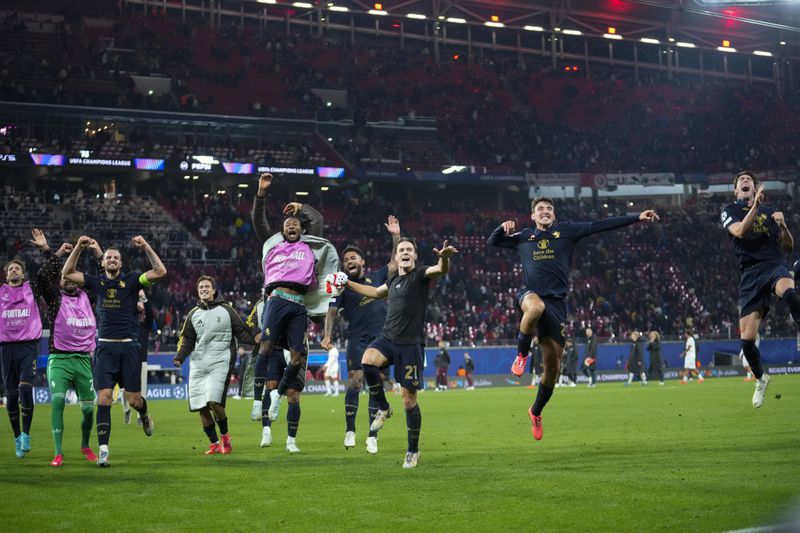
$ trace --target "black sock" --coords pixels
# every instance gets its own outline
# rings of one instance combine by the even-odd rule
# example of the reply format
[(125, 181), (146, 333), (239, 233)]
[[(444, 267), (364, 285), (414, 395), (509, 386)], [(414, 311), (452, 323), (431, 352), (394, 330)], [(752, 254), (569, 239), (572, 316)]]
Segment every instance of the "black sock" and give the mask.
[(6, 405), (9, 418), (14, 434), (15, 438), (19, 436), (21, 432), (20, 427), (20, 416), (19, 395), (19, 391), (7, 392)]
[(521, 354), (526, 357), (529, 355), (530, 348), (532, 343), (533, 334), (527, 334), (520, 331), (518, 335), (518, 342), (517, 346), (518, 350), (518, 354)]
[(98, 405), (96, 415), (96, 428), (98, 439), (98, 445), (108, 445), (111, 427), (111, 406)]
[(418, 405), (416, 405), (411, 409), (406, 411), (408, 443), (408, 447), (407, 451), (410, 453), (414, 453), (420, 451), (418, 446), (421, 427), (421, 413)]
[(219, 425), (220, 434), (225, 435), (229, 434), (228, 433), (228, 421), (227, 417), (226, 417), (222, 419), (218, 419), (217, 421), (218, 427)]
[(34, 410), (33, 391), (32, 385), (25, 383), (19, 386), (20, 394), (21, 417), (22, 425), (22, 432), (29, 434)]
[[(375, 418), (376, 414), (379, 409), (377, 402), (371, 395), (369, 398), (368, 415), (370, 426)], [(368, 437), (377, 437), (377, 431), (369, 431)]]
[(300, 406), (299, 402), (297, 403), (289, 403), (287, 411), (287, 417), (288, 437), (296, 437), (298, 429), (301, 412)]
[(254, 385), (254, 400), (261, 401), (263, 395), (268, 365), (268, 359), (266, 356), (256, 355)]
[(354, 388), (347, 388), (345, 394), (345, 407), (346, 429), (347, 432), (356, 432), (356, 426), (355, 421), (359, 403), (359, 390)]
[(277, 390), (280, 395), (283, 397), (290, 386), (295, 380), (299, 374), (301, 370), (303, 365), (299, 362), (295, 365), (290, 363), (285, 369)]
[(375, 398), (378, 408), (382, 410), (388, 410), (390, 406), (386, 399), (380, 374), (378, 367), (374, 365), (362, 364), (363, 373), (368, 386), (368, 390), (371, 398)]
[(781, 299), (786, 302), (790, 309), (791, 316), (794, 321), (800, 323), (800, 295), (797, 294), (796, 289), (792, 289), (790, 288), (785, 291)]
[(141, 406), (138, 408), (134, 408), (137, 410), (139, 414), (139, 418), (143, 419), (147, 417), (148, 412), (148, 408), (146, 399), (143, 397), (141, 397), (142, 403), (141, 401)]
[(742, 351), (750, 367), (753, 374), (757, 379), (761, 379), (763, 375), (763, 370), (760, 358), (760, 352), (754, 340), (746, 340), (742, 339), (741, 341)]
[(548, 387), (542, 383), (540, 383), (535, 401), (533, 405), (532, 411), (535, 416), (541, 416), (542, 411), (550, 399), (553, 393), (553, 388)]
[(204, 426), (203, 429), (212, 444), (218, 442), (218, 437), (215, 426), (213, 423), (208, 426)]
[(262, 423), (262, 427), (271, 427), (271, 420), (269, 419), (268, 412), (271, 405), (271, 397), (268, 390), (266, 395), (265, 393), (262, 405), (262, 412), (261, 417)]

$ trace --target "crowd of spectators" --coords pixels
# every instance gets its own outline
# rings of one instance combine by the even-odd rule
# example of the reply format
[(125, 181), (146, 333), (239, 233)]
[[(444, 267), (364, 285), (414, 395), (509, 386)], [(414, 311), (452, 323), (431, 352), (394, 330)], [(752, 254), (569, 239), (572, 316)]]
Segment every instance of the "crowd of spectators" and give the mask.
[[(695, 79), (681, 75), (669, 80), (665, 74), (644, 75), (636, 79), (624, 67), (576, 72), (554, 69), (542, 58), (520, 58), (488, 53), (472, 60), (447, 58), (437, 61), (427, 47), (377, 45), (367, 42), (336, 41), (332, 37), (287, 33), (284, 27), (255, 28), (226, 22), (214, 29), (202, 21), (185, 21), (164, 12), (148, 17), (122, 12), (90, 20), (77, 14), (57, 15), (47, 29), (27, 27), (24, 14), (8, 13), (0, 31), (0, 95), (5, 100), (163, 109), (324, 120), (352, 117), (354, 130), (332, 141), (340, 154), (355, 166), (369, 166), (386, 153), (398, 153), (389, 136), (373, 142), (366, 123), (418, 116), (435, 117), (439, 137), (415, 163), (434, 166), (445, 160), (499, 171), (562, 172), (712, 172), (752, 168), (797, 170), (800, 133), (800, 95), (781, 92), (776, 85)], [(151, 94), (136, 87), (134, 75), (170, 78), (170, 90)], [(347, 110), (324, 102), (313, 89), (346, 90)], [(31, 46), (18, 46), (29, 39)]]
[[(679, 336), (686, 327), (694, 329), (703, 338), (726, 338), (737, 335), (739, 273), (730, 245), (719, 225), (717, 212), (726, 199), (692, 197), (682, 206), (662, 209), (660, 224), (642, 224), (585, 239), (576, 251), (569, 295), (568, 335), (580, 335), (585, 327), (592, 326), (600, 337), (622, 341), (634, 330), (658, 329), (665, 336)], [(514, 298), (521, 276), (517, 254), (487, 246), (486, 237), (503, 219), (514, 218), (520, 225), (529, 223), (525, 214), (428, 203), (422, 198), (417, 202), (399, 202), (363, 194), (348, 194), (320, 210), (325, 218), (325, 235), (340, 249), (351, 243), (365, 249), (367, 268), (380, 268), (390, 257), (390, 239), (383, 226), (386, 216), (397, 213), (404, 234), (416, 236), (421, 263), (434, 264), (433, 250), (446, 238), (460, 249), (449, 275), (437, 281), (432, 290), (426, 323), (427, 340), (471, 344), (510, 342), (517, 334), (518, 312)], [(221, 195), (196, 202), (160, 198), (160, 205), (146, 199), (128, 199), (127, 203), (171, 213), (179, 222), (170, 227), (143, 227), (141, 232), (164, 258), (170, 273), (166, 281), (153, 287), (151, 296), (158, 326), (154, 340), (162, 350), (174, 347), (182, 321), (196, 301), (195, 279), (202, 274), (215, 275), (225, 295), (244, 316), (259, 298), (262, 279), (260, 266), (261, 250), (250, 223), (251, 198)], [(557, 204), (557, 216), (563, 219), (584, 220), (637, 211), (645, 207), (606, 200), (602, 203), (589, 201), (564, 201)], [(92, 235), (103, 245), (119, 245), (128, 268), (148, 269), (147, 259), (116, 232), (131, 233), (122, 227), (105, 231), (100, 223)], [(34, 267), (39, 260), (21, 229), (14, 235), (4, 234), (0, 243), (2, 260), (21, 255)], [(782, 305), (765, 320), (764, 336), (792, 335), (795, 328)], [(63, 240), (73, 240), (80, 232), (62, 224), (54, 226), (43, 225), (53, 247)], [(276, 232), (281, 225), (280, 209), (291, 196), (278, 194), (270, 199), (269, 220)], [(181, 249), (181, 238), (191, 249), (190, 238), (208, 249), (203, 260), (173, 253), (173, 248)], [(42, 212), (52, 211), (53, 199), (45, 194), (11, 195), (20, 204), (39, 201)], [(793, 210), (789, 198), (775, 198), (776, 205), (783, 205), (790, 227), (800, 227), (800, 211)], [(321, 340), (321, 326), (311, 325), (312, 342)], [(117, 213), (118, 200), (108, 200), (108, 214)], [(93, 216), (105, 221), (104, 210), (98, 209)], [(90, 259), (84, 268), (98, 268)]]

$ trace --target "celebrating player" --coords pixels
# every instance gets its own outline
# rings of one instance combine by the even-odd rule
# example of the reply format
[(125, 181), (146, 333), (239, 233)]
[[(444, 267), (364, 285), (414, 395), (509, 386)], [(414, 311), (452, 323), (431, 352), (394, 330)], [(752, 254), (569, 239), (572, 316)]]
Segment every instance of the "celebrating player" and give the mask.
[[(64, 427), (64, 413), (66, 392), (71, 388), (76, 391), (81, 411), (81, 453), (90, 461), (96, 461), (97, 457), (88, 444), (93, 421), (95, 393), (92, 387), (92, 373), (91, 356), (96, 346), (96, 320), (88, 294), (71, 281), (62, 278), (60, 257), (73, 251), (73, 246), (65, 242), (55, 253), (51, 253), (44, 232), (35, 228), (32, 232), (35, 244), (48, 258), (37, 273), (37, 279), (47, 306), (47, 316), (51, 329), (49, 340), (49, 354), (47, 366), (47, 379), (51, 395), (51, 428), (56, 452), (50, 466), (60, 467), (63, 462), (62, 442)], [(102, 256), (102, 252), (96, 243), (92, 243), (91, 247), (96, 256)]]
[(515, 222), (511, 220), (504, 222), (493, 231), (488, 240), (489, 244), (499, 247), (517, 249), (522, 262), (524, 287), (518, 292), (517, 300), (522, 310), (517, 350), (518, 354), (511, 371), (519, 377), (524, 371), (534, 331), (537, 327), (544, 360), (544, 374), (534, 403), (529, 410), (534, 438), (539, 441), (543, 434), (541, 416), (542, 411), (552, 395), (559, 370), (565, 342), (564, 335), (569, 271), (574, 250), (579, 240), (594, 234), (619, 228), (643, 220), (651, 221), (659, 219), (655, 211), (647, 210), (637, 215), (613, 217), (594, 222), (557, 222), (554, 204), (550, 198), (541, 197), (533, 200), (531, 204), (533, 226), (515, 233)]
[[(363, 386), (363, 371), (361, 365), (361, 360), (367, 348), (379, 335), (386, 318), (386, 307), (383, 300), (366, 298), (346, 288), (338, 297), (331, 301), (325, 323), (325, 336), (321, 343), (323, 348), (328, 349), (332, 344), (332, 334), (337, 312), (340, 312), (347, 323), (347, 362), (348, 380), (345, 395), (345, 417), (346, 427), (344, 446), (348, 449), (355, 446), (356, 438), (356, 426), (355, 421), (359, 403), (359, 395)], [(356, 246), (350, 245), (345, 248), (342, 255), (342, 262), (348, 278), (357, 283), (379, 287), (385, 283), (391, 271), (396, 271), (396, 266), (393, 262), (394, 251), (400, 238), (400, 225), (396, 217), (389, 216), (385, 225), (386, 229), (392, 236), (392, 252), (389, 263), (376, 271), (365, 273), (364, 268), (365, 263), (363, 251)], [(377, 432), (370, 431), (366, 440), (367, 452), (374, 454), (378, 452)], [(378, 408), (374, 398), (370, 394), (368, 412), (370, 425)]]
[(783, 213), (764, 205), (764, 187), (759, 185), (755, 174), (750, 171), (742, 171), (734, 178), (734, 191), (737, 201), (726, 206), (721, 213), (722, 226), (726, 229), (731, 240), (741, 273), (740, 290), (740, 315), (739, 320), (742, 351), (756, 379), (755, 389), (752, 399), (752, 407), (759, 408), (763, 403), (770, 378), (763, 370), (756, 340), (761, 321), (769, 312), (773, 293), (788, 304), (793, 320), (800, 326), (800, 298), (795, 289), (795, 281), (790, 273), (785, 255), (791, 253), (793, 248), (793, 238), (786, 225)]
[(398, 271), (390, 274), (386, 282), (378, 287), (357, 283), (348, 278), (345, 284), (348, 288), (365, 297), (376, 299), (388, 297), (388, 306), (386, 319), (381, 336), (370, 344), (362, 359), (362, 368), (371, 396), (375, 397), (379, 408), (370, 427), (371, 431), (378, 431), (392, 414), (392, 410), (385, 397), (379, 369), (394, 364), (395, 379), (400, 383), (406, 415), (408, 438), (408, 448), (402, 468), (413, 468), (417, 466), (419, 455), (419, 438), (421, 426), (421, 414), (417, 401), (417, 390), (421, 387), (424, 358), (424, 321), (428, 298), (429, 281), (449, 273), (450, 259), (458, 250), (445, 241), (440, 250), (433, 249), (440, 261), (434, 266), (417, 266), (417, 245), (411, 238), (400, 238), (395, 255)]
[[(281, 398), (295, 382), (301, 371), (307, 364), (307, 351), (305, 339), (308, 315), (323, 316), (327, 311), (330, 295), (316, 283), (319, 277), (337, 271), (338, 259), (335, 248), (326, 240), (322, 238), (323, 220), (321, 215), (307, 204), (291, 203), (284, 207), (283, 214), (287, 215), (281, 232), (270, 237), (270, 230), (265, 211), (267, 191), (272, 183), (272, 174), (264, 173), (260, 177), (251, 215), (256, 236), (263, 242), (262, 261), (265, 283), (265, 293), (268, 298), (263, 313), (262, 335), (255, 373), (260, 376), (266, 373), (267, 359), (279, 339), (285, 337), (291, 359), (276, 390), (270, 392), (268, 415), (271, 420), (277, 419)], [(292, 422), (298, 423), (300, 412), (298, 403), (291, 411)]]
[[(198, 412), (205, 432), (211, 442), (206, 454), (230, 454), (232, 448), (225, 408), (227, 390), (236, 358), (237, 340), (244, 344), (256, 344), (256, 340), (249, 329), (230, 305), (224, 302), (213, 277), (204, 275), (198, 278), (197, 290), (200, 301), (187, 315), (180, 334), (177, 353), (173, 361), (175, 367), (180, 367), (186, 358), (191, 354), (188, 391), (190, 411)], [(215, 421), (219, 427), (221, 438), (217, 436)]]
[(95, 296), (98, 327), (98, 339), (93, 371), (95, 387), (99, 392), (96, 422), (100, 456), (96, 464), (101, 467), (109, 466), (109, 444), (111, 428), (111, 410), (114, 386), (118, 384), (124, 389), (129, 403), (139, 414), (145, 435), (151, 436), (153, 432), (153, 423), (148, 413), (147, 400), (141, 396), (141, 370), (137, 306), (139, 290), (165, 277), (167, 271), (157, 254), (142, 236), (135, 236), (132, 240), (133, 245), (146, 253), (152, 268), (144, 273), (137, 272), (121, 273), (123, 264), (120, 252), (117, 248), (108, 248), (103, 255), (102, 265), (104, 272), (98, 276), (85, 274), (76, 270), (78, 260), (83, 250), (93, 244), (93, 240), (86, 236), (81, 236), (62, 269), (63, 277), (81, 287), (87, 286)]
[[(34, 411), (33, 388), (38, 350), (38, 342), (42, 333), (42, 323), (37, 301), (42, 295), (42, 287), (38, 282), (33, 285), (25, 279), (25, 264), (19, 260), (11, 260), (4, 267), (7, 283), (0, 285), (0, 360), (5, 391), (7, 411), (15, 438), (15, 453), (17, 458), (23, 458), (30, 449), (30, 428)], [(34, 230), (34, 239), (31, 243), (44, 250), (37, 240), (36, 230)], [(22, 420), (22, 427), (20, 427), (20, 411)]]

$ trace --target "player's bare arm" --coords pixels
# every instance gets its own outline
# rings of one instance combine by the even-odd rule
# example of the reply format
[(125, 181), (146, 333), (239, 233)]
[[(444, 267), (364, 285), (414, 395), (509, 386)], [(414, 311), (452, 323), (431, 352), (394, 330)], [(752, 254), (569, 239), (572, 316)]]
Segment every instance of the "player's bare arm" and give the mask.
[(62, 276), (66, 279), (75, 283), (82, 287), (85, 283), (84, 277), (83, 273), (76, 270), (78, 260), (82, 252), (94, 242), (89, 236), (80, 236), (76, 245), (72, 250), (62, 269)]
[(730, 234), (737, 238), (744, 238), (749, 233), (753, 226), (758, 209), (758, 207), (762, 204), (764, 196), (764, 187), (762, 184), (757, 190), (754, 197), (751, 208), (741, 222), (734, 222), (727, 227)]
[(386, 284), (384, 284), (378, 287), (374, 287), (367, 285), (360, 284), (348, 279), (346, 283), (346, 287), (363, 296), (374, 299), (382, 299), (388, 297), (388, 288)]
[(392, 237), (392, 246), (390, 258), (388, 266), (390, 272), (397, 271), (397, 264), (395, 260), (395, 254), (401, 235), (401, 231), (399, 221), (394, 215), (388, 215), (387, 221), (384, 225)]
[(785, 222), (783, 212), (777, 211), (771, 216), (778, 226), (780, 232), (779, 237), (779, 243), (783, 252), (788, 254), (793, 251), (793, 238)]
[(338, 312), (338, 308), (334, 307), (329, 307), (326, 315), (324, 327), (324, 337), (320, 344), (324, 349), (329, 350), (332, 346), (332, 334)]
[(450, 258), (458, 252), (456, 248), (448, 244), (448, 240), (445, 240), (441, 249), (433, 249), (434, 252), (439, 258), (438, 264), (427, 268), (426, 273), (426, 277), (434, 279), (442, 276), (448, 273), (450, 269)]
[(135, 236), (132, 240), (135, 247), (144, 250), (151, 265), (151, 269), (143, 274), (149, 282), (154, 282), (164, 278), (167, 274), (167, 271), (159, 257), (146, 240), (141, 236)]

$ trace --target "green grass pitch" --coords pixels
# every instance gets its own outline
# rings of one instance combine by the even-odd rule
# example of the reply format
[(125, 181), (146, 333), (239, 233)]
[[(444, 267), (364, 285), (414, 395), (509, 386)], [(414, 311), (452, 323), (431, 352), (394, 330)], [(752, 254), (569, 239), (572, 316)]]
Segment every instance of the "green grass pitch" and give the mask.
[(203, 456), (208, 444), (196, 414), (190, 414), (184, 401), (150, 401), (157, 432), (148, 440), (137, 425), (123, 426), (120, 405), (112, 410), (111, 468), (99, 469), (79, 455), (79, 410), (68, 405), (65, 415), (65, 466), (53, 468), (48, 406), (36, 406), (30, 454), (16, 460), (8, 421), (0, 420), (0, 523), (3, 531), (89, 530), (134, 531), (354, 531), (358, 530), (427, 531), (720, 531), (776, 523), (800, 501), (800, 461), (797, 454), (800, 431), (800, 376), (775, 376), (762, 409), (750, 406), (753, 385), (738, 378), (710, 379), (704, 384), (631, 386), (613, 384), (557, 390), (544, 415), (544, 441), (533, 442), (526, 410), (536, 392), (517, 387), (470, 391), (426, 392), (419, 397), (423, 418), (420, 467), (413, 471), (400, 468), (406, 445), (405, 422), (399, 395), (388, 395), (396, 413), (380, 433), (378, 456), (367, 455), (363, 445), (366, 434), (366, 397), (361, 395), (357, 449), (344, 450), (343, 397), (304, 396), (298, 444), (303, 453), (291, 456), (285, 450), (285, 403), (273, 428), (273, 447), (259, 449), (260, 425), (249, 421), (250, 400), (228, 400), (234, 451), (228, 456)]

